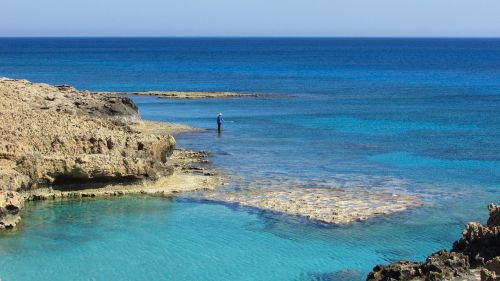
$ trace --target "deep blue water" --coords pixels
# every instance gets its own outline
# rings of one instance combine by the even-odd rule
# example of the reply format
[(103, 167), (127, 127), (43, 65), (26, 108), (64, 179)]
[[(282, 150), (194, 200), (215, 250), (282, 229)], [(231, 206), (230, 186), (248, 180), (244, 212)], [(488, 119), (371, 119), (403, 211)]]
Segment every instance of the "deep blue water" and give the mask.
[[(374, 265), (404, 258), (421, 259), (457, 239), (465, 222), (472, 220), (486, 221), (486, 203), (500, 201), (500, 40), (489, 39), (148, 39), (0, 39), (0, 75), (54, 84), (71, 84), (81, 89), (125, 91), (138, 90), (207, 90), (265, 93), (259, 98), (208, 100), (166, 100), (149, 97), (134, 97), (144, 118), (185, 123), (208, 130), (177, 136), (179, 146), (211, 150), (213, 163), (235, 177), (234, 187), (283, 185), (361, 187), (376, 189), (393, 189), (422, 195), (426, 206), (405, 213), (344, 227), (318, 225), (305, 220), (217, 204), (210, 204), (187, 199), (129, 198), (75, 202), (44, 202), (30, 205), (24, 213), (24, 226), (20, 231), (0, 236), (0, 276), (6, 280), (110, 280), (360, 280)], [(226, 121), (219, 136), (214, 129), (216, 112), (223, 112)]]

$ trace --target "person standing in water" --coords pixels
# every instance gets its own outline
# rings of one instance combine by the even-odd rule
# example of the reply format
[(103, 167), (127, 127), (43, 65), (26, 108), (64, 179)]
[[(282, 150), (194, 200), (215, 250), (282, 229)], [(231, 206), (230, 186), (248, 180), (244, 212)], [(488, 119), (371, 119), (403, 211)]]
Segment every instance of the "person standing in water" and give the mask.
[(221, 126), (223, 121), (224, 121), (222, 117), (222, 113), (218, 113), (217, 119), (218, 131), (220, 134), (221, 130)]

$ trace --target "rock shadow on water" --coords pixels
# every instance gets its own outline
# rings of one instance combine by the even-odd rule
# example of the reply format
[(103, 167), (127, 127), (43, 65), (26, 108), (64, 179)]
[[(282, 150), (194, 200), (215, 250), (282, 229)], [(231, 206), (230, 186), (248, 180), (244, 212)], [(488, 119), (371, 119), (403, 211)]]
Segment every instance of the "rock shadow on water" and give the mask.
[(128, 185), (133, 185), (141, 182), (143, 180), (133, 176), (126, 176), (119, 178), (111, 177), (89, 178), (75, 178), (62, 175), (63, 176), (56, 177), (52, 185), (52, 190), (63, 191), (80, 191), (90, 189), (96, 189), (105, 187), (111, 184)]

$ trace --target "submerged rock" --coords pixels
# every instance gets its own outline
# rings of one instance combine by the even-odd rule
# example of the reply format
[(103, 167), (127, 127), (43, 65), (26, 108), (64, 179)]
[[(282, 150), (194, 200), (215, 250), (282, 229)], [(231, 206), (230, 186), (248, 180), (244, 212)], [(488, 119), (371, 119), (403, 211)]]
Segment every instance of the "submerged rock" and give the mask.
[(255, 97), (259, 97), (259, 94), (246, 93), (226, 92), (198, 92), (166, 91), (139, 91), (137, 92), (99, 92), (109, 94), (132, 95), (136, 95), (155, 96), (159, 98), (170, 99), (201, 99), (224, 98), (232, 98)]
[(356, 188), (345, 189), (335, 188), (302, 188), (294, 187), (278, 188), (274, 187), (266, 189), (256, 189), (242, 190), (231, 192), (217, 192), (201, 195), (202, 199), (219, 202), (234, 203), (243, 206), (251, 207), (274, 212), (303, 217), (313, 220), (326, 223), (343, 224), (347, 224), (358, 221), (362, 221), (379, 216), (387, 215), (407, 210), (408, 208), (422, 206), (418, 196), (409, 194), (396, 194), (392, 192), (384, 191), (374, 191), (366, 189)]
[(500, 207), (490, 203), (489, 207), (490, 215), (486, 226), (476, 223), (468, 223), (463, 233), (462, 238), (455, 242), (451, 251), (442, 250), (429, 256), (426, 261), (422, 263), (407, 261), (401, 261), (393, 263), (389, 265), (377, 265), (366, 279), (370, 281), (395, 280), (479, 280), (478, 271), (480, 271), (480, 280), (487, 281), (500, 280), (500, 234), (499, 215)]
[(338, 271), (329, 273), (312, 273), (306, 274), (303, 278), (299, 278), (299, 280), (310, 281), (358, 281), (362, 279), (363, 275), (361, 272), (354, 270), (347, 269), (343, 269)]

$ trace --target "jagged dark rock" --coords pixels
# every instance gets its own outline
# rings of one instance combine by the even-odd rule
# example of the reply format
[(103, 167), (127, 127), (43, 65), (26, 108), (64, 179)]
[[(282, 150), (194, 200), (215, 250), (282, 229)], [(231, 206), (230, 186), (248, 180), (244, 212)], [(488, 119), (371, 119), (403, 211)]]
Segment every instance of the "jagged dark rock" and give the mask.
[(472, 267), (480, 266), (484, 266), (486, 262), (500, 255), (500, 227), (498, 223), (499, 210), (500, 208), (490, 203), (489, 208), (490, 215), (486, 226), (473, 222), (467, 224), (461, 239), (453, 243), (452, 251), (463, 253), (469, 256), (470, 262)]
[(374, 268), (372, 273), (368, 276), (368, 280), (412, 280), (417, 278), (425, 280), (448, 280), (466, 274), (469, 269), (468, 257), (459, 253), (449, 252), (445, 250), (442, 250), (431, 255), (423, 263), (407, 261), (402, 261), (387, 265), (379, 265)]
[(487, 226), (489, 227), (493, 227), (500, 226), (500, 207), (493, 204), (490, 204), (488, 207), (490, 213), (489, 218), (487, 222)]
[(493, 259), (489, 260), (481, 271), (481, 280), (484, 281), (500, 281), (500, 256), (499, 258), (498, 256)]
[[(500, 207), (490, 203), (488, 207), (490, 213), (487, 226), (472, 222), (467, 224), (461, 238), (453, 244), (451, 252), (444, 250), (435, 253), (428, 257), (425, 262), (398, 261), (389, 265), (377, 265), (368, 276), (366, 280), (373, 281), (414, 280), (475, 280), (490, 281), (500, 281)], [(480, 277), (475, 273), (480, 271)]]

